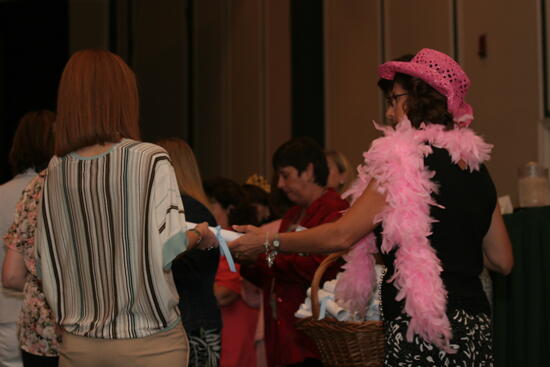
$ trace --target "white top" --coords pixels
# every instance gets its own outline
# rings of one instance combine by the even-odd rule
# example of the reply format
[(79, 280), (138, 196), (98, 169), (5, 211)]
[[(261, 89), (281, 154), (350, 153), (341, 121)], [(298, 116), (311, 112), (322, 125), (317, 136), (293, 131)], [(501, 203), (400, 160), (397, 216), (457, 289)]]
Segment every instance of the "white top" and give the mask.
[(105, 153), (91, 157), (82, 157), (72, 153), (60, 158), (55, 156), (50, 162), (44, 188), (36, 235), (37, 264), (41, 266), (44, 293), (61, 327), (72, 334), (89, 337), (116, 339), (145, 337), (174, 326), (179, 322), (178, 297), (170, 270), (172, 260), (187, 247), (185, 217), (174, 171), (167, 153), (159, 146), (125, 139)]
[[(6, 234), (13, 221), (15, 212), (16, 205), (20, 198), (25, 187), (37, 174), (34, 170), (30, 169), (25, 172), (16, 176), (11, 180), (4, 184), (0, 185), (0, 233), (2, 240), (0, 248), (0, 275), (2, 269), (5, 253), (5, 247), (3, 243), (3, 238)], [(17, 322), (22, 301), (22, 293), (4, 288), (0, 288), (0, 323)]]

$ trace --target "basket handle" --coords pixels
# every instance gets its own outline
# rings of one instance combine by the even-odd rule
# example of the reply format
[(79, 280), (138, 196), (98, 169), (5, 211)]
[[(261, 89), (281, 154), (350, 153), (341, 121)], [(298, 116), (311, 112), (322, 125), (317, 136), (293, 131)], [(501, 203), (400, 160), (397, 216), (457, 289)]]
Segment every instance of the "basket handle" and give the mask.
[(315, 271), (311, 286), (311, 302), (313, 319), (316, 320), (319, 318), (320, 308), (318, 293), (319, 288), (319, 284), (324, 274), (326, 269), (335, 261), (344, 255), (349, 251), (345, 250), (339, 252), (328, 255), (321, 263)]

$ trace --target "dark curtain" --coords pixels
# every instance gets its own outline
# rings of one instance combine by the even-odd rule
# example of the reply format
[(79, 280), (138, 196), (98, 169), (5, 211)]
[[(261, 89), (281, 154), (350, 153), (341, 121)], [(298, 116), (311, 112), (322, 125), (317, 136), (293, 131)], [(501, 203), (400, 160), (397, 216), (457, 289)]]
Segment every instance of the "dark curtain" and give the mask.
[(56, 106), (57, 88), (61, 74), (68, 57), (68, 0), (50, 1), (36, 0), (14, 1), (0, 1), (0, 127), (2, 131), (0, 135), (0, 184), (12, 178), (11, 171), (8, 166), (8, 155), (19, 119), (28, 111), (41, 109), (48, 109), (54, 111)]
[(513, 246), (515, 263), (512, 273), (506, 277), (493, 273), (494, 289), (494, 344), (497, 367), (510, 366), (550, 366), (550, 342), (549, 338), (550, 326), (550, 319), (548, 315), (550, 308), (550, 207), (522, 209), (510, 215), (504, 217)]
[(291, 4), (291, 52), (292, 88), (291, 92), (292, 106), (292, 137), (298, 137), (307, 136), (311, 137), (323, 147), (325, 142), (324, 77), (324, 28), (323, 13), (324, 1), (314, 0), (293, 0)]

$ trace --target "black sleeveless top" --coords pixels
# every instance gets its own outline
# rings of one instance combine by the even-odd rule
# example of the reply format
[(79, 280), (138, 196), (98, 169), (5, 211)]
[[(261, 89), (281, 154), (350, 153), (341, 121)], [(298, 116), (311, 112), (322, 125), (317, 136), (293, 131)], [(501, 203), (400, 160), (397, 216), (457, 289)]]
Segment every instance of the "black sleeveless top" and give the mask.
[[(496, 205), (496, 188), (485, 166), (481, 165), (479, 171), (462, 170), (458, 165), (452, 163), (450, 156), (446, 150), (433, 147), (433, 153), (424, 159), (425, 166), (436, 174), (432, 179), (439, 187), (439, 192), (432, 195), (436, 202), (445, 208), (432, 206), (430, 211), (431, 217), (438, 221), (432, 224), (432, 234), (429, 239), (442, 265), (443, 270), (441, 276), (448, 294), (447, 307), (447, 315), (452, 314), (452, 310), (461, 309), (473, 314), (484, 312), (490, 315), (490, 307), (480, 281), (479, 276), (483, 268), (482, 241), (490, 226), (492, 215)], [(404, 301), (396, 302), (397, 289), (386, 281), (394, 275), (395, 249), (389, 253), (381, 255), (387, 268), (382, 287), (382, 306), (385, 320), (393, 319), (401, 314)], [(375, 232), (379, 250), (382, 242), (382, 226), (378, 226)]]
[[(172, 264), (172, 272), (176, 287), (180, 298), (179, 307), (183, 324), (188, 333), (195, 332), (199, 329), (221, 329), (222, 325), (221, 312), (214, 294), (213, 288), (219, 261), (220, 252), (216, 250), (207, 251), (198, 249), (187, 250), (183, 255), (176, 258)], [(199, 201), (188, 195), (182, 195), (182, 200), (184, 207), (186, 220), (195, 223), (208, 222), (209, 226), (215, 227), (217, 224), (215, 219), (208, 209)]]

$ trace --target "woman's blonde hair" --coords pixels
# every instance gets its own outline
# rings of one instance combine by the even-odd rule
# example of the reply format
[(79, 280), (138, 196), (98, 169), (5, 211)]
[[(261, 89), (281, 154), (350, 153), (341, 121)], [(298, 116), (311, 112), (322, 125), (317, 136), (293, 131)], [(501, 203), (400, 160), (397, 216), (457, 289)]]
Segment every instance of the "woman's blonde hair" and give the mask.
[(338, 192), (341, 193), (345, 192), (351, 184), (353, 178), (351, 170), (351, 166), (348, 160), (344, 154), (338, 151), (331, 150), (324, 153), (328, 159), (332, 159), (336, 165), (337, 169), (340, 174), (344, 174), (344, 182), (340, 183), (337, 189)]
[(136, 79), (132, 71), (120, 57), (106, 50), (90, 49), (76, 52), (69, 60), (62, 74), (58, 90), (57, 115), (54, 134), (55, 138), (55, 155), (62, 156), (84, 147), (92, 145), (118, 141), (122, 138), (140, 139), (139, 124), (139, 100)]
[(164, 148), (168, 153), (171, 159), (175, 171), (180, 193), (190, 196), (199, 201), (208, 208), (210, 208), (209, 202), (203, 188), (201, 176), (195, 156), (191, 148), (183, 139), (175, 138), (168, 138), (157, 141), (156, 144)]

